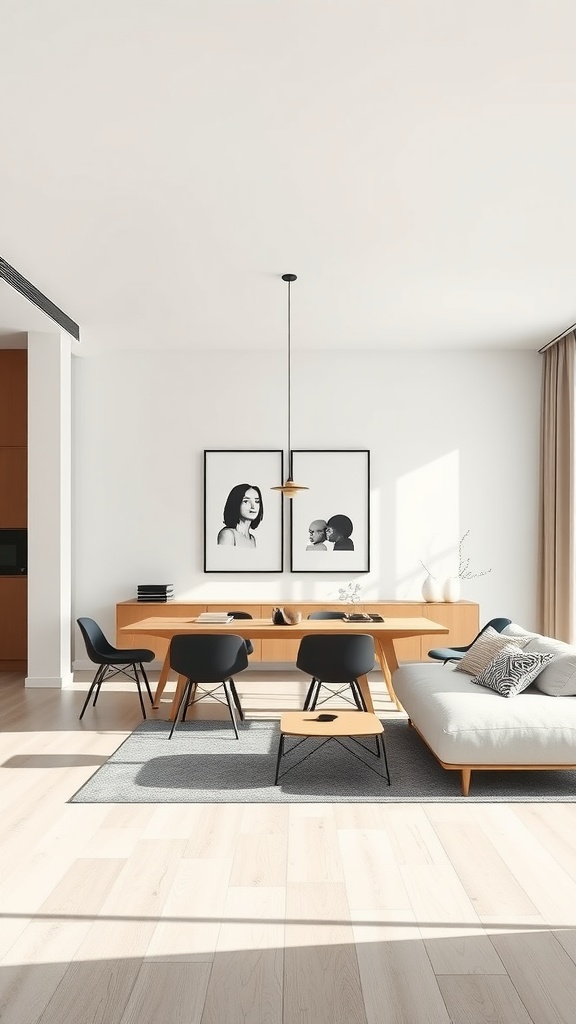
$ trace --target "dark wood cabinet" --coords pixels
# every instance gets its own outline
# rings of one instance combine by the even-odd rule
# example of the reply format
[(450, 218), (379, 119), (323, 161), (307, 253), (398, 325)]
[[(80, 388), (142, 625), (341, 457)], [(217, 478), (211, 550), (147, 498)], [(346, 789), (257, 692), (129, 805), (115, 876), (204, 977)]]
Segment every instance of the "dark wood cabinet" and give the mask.
[(0, 619), (2, 626), (0, 633), (0, 670), (20, 670), (24, 668), (27, 660), (27, 581), (25, 577), (0, 577)]
[(12, 447), (27, 448), (27, 350), (0, 349), (0, 447)]
[(26, 528), (27, 524), (27, 448), (12, 448), (0, 446), (0, 528)]
[[(0, 528), (27, 528), (27, 350), (0, 349)], [(0, 613), (2, 625), (0, 632), (0, 670), (22, 670), (26, 668), (27, 650), (27, 577), (0, 577)]]

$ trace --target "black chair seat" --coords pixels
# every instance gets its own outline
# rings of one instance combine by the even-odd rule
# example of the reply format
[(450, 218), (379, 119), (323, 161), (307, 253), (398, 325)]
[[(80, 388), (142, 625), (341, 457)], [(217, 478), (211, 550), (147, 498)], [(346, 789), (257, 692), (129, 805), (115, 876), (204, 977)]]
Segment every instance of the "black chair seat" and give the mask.
[(498, 617), (491, 620), (484, 625), (477, 635), (468, 645), (444, 648), (436, 648), (428, 651), (428, 656), (435, 660), (441, 661), (445, 664), (450, 661), (458, 661), (462, 659), (467, 652), (483, 633), (490, 627), (498, 632), (502, 632), (504, 628), (510, 624), (512, 620), (504, 617)]
[[(186, 677), (187, 682), (180, 701), (169, 737), (172, 738), (180, 713), (184, 722), (188, 706), (208, 697), (214, 697), (222, 703), (227, 703), (236, 738), (239, 739), (236, 717), (236, 711), (243, 722), (244, 715), (233, 676), (247, 668), (248, 664), (246, 645), (244, 639), (236, 634), (224, 635), (215, 635), (203, 634), (191, 635), (181, 634), (173, 637), (170, 646), (170, 665), (178, 674)], [(224, 689), (225, 702), (216, 694), (219, 689)], [(205, 686), (213, 686), (211, 690), (205, 690)], [(198, 696), (198, 687), (202, 691)]]
[(466, 649), (454, 648), (438, 648), (429, 652), (429, 656), (437, 660), (441, 660), (445, 661), (454, 660), (454, 661), (461, 660), (466, 652)]
[(94, 693), (93, 707), (97, 702), (103, 681), (119, 674), (124, 675), (136, 682), (143, 718), (147, 719), (140, 682), (139, 669), (142, 676), (152, 706), (153, 698), (143, 664), (154, 660), (155, 654), (151, 649), (120, 649), (112, 646), (95, 620), (87, 617), (81, 617), (76, 619), (84, 640), (88, 656), (98, 667), (89, 689), (79, 717), (80, 721), (92, 696)]
[(142, 662), (147, 663), (155, 660), (155, 654), (152, 650), (141, 648), (143, 649), (116, 649), (111, 653), (107, 654), (103, 653), (100, 656), (100, 660), (108, 664), (128, 664), (134, 662)]

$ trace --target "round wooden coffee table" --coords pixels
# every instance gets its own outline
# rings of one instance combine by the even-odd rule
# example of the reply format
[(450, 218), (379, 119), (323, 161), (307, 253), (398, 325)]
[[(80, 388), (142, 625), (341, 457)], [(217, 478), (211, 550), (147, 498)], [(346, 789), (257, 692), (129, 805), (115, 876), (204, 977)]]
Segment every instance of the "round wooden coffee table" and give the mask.
[[(275, 785), (290, 771), (330, 740), (334, 740), (355, 756), (367, 767), (386, 778), (390, 786), (390, 778), (384, 741), (384, 726), (375, 714), (360, 711), (322, 712), (315, 711), (287, 712), (282, 715), (280, 723), (280, 737), (276, 767)], [(302, 743), (311, 738), (322, 741), (279, 776), (282, 757), (286, 754), (285, 743), (287, 737), (300, 738), (300, 742), (293, 745), (290, 749), (290, 754)], [(344, 737), (351, 739), (365, 752), (383, 761), (386, 773), (378, 771), (362, 757), (341, 741)], [(367, 746), (361, 739), (374, 738), (375, 750)]]

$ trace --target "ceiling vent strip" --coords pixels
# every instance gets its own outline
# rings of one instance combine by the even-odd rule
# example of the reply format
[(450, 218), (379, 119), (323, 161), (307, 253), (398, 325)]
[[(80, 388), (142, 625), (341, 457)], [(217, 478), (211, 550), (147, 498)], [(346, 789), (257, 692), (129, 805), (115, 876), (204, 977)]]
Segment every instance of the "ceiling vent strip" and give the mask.
[(78, 341), (80, 340), (80, 327), (74, 321), (9, 264), (0, 257), (0, 277), (60, 326), (65, 331)]

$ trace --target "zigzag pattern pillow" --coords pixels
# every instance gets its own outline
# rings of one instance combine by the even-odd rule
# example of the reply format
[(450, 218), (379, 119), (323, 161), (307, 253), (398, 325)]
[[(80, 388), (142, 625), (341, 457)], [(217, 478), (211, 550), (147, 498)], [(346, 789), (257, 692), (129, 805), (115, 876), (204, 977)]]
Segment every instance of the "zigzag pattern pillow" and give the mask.
[(504, 697), (508, 698), (516, 695), (526, 689), (548, 663), (553, 660), (553, 654), (529, 653), (519, 649), (514, 643), (502, 649), (496, 657), (484, 668), (480, 674), (472, 678), (470, 682), (492, 689)]

